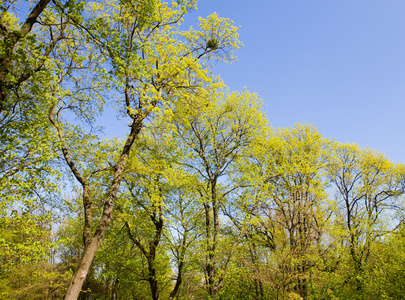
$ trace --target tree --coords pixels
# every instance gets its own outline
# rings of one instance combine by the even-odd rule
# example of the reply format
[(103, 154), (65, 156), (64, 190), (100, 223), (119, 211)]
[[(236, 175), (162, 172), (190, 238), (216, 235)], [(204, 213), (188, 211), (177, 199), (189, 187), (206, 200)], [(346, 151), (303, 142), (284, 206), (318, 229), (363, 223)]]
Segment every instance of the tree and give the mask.
[(404, 270), (404, 257), (405, 259), (404, 243), (403, 228), (398, 228), (399, 230), (392, 234), (389, 234), (384, 241), (385, 242), (379, 241), (371, 245), (370, 254), (367, 263), (364, 267), (365, 275), (363, 283), (364, 294), (364, 298), (371, 299), (396, 299), (401, 298), (404, 288), (404, 282), (403, 278)]
[[(50, 9), (49, 0), (41, 0), (34, 4), (21, 23), (15, 11), (19, 10), (16, 1), (0, 1), (0, 175), (1, 221), (3, 226), (10, 227), (2, 240), (5, 251), (6, 260), (15, 264), (11, 267), (4, 263), (4, 267), (9, 271), (13, 270), (22, 277), (27, 288), (19, 297), (24, 297), (37, 288), (38, 294), (47, 293), (51, 266), (47, 261), (46, 248), (53, 249), (54, 245), (50, 242), (49, 209), (57, 207), (58, 203), (53, 196), (58, 193), (60, 174), (54, 167), (55, 158), (53, 146), (49, 142), (53, 135), (47, 120), (48, 102), (42, 91), (50, 87), (51, 73), (49, 69), (50, 55), (64, 35), (63, 31), (66, 18), (49, 25), (42, 17)], [(33, 274), (28, 273), (34, 269), (38, 270)]]
[[(183, 279), (183, 273), (187, 267), (185, 259), (190, 246), (199, 234), (195, 229), (201, 210), (196, 208), (196, 204), (193, 197), (193, 191), (191, 187), (193, 179), (187, 176), (180, 166), (176, 163), (183, 153), (178, 146), (172, 136), (170, 123), (166, 121), (164, 115), (148, 126), (137, 145), (136, 150), (132, 153), (124, 179), (128, 193), (124, 194), (119, 201), (119, 213), (118, 218), (123, 221), (130, 240), (137, 246), (146, 259), (148, 266), (148, 278), (153, 299), (158, 299), (164, 285), (173, 285), (169, 295), (169, 299), (174, 299), (178, 292)], [(169, 278), (171, 274), (157, 276), (162, 273), (157, 264), (157, 257), (163, 253), (170, 254), (173, 268), (174, 279)], [(166, 273), (168, 267), (163, 267)], [(138, 212), (134, 216), (134, 209)]]
[(204, 209), (204, 244), (205, 258), (204, 269), (206, 284), (206, 290), (209, 296), (214, 300), (222, 286), (228, 266), (233, 254), (232, 248), (228, 252), (224, 249), (229, 248), (229, 244), (220, 243), (223, 235), (220, 221), (221, 210), (225, 207), (227, 198), (236, 190), (241, 188), (238, 184), (232, 183), (229, 175), (232, 165), (241, 158), (242, 153), (253, 146), (258, 136), (262, 133), (266, 121), (260, 111), (260, 102), (255, 94), (251, 94), (247, 91), (230, 93), (225, 90), (220, 90), (213, 87), (209, 96), (196, 109), (192, 106), (185, 107), (182, 112), (176, 112), (174, 123), (176, 127), (176, 137), (187, 152), (186, 156), (181, 162), (189, 173), (199, 179), (194, 189), (199, 193), (199, 199)]
[(158, 267), (158, 259), (161, 254), (160, 246), (162, 243), (163, 236), (166, 225), (166, 219), (165, 214), (167, 198), (171, 197), (172, 189), (171, 185), (168, 180), (169, 174), (174, 171), (170, 166), (170, 161), (165, 157), (173, 150), (162, 135), (160, 139), (151, 140), (148, 136), (144, 135), (143, 141), (136, 145), (137, 150), (132, 153), (125, 175), (124, 180), (128, 193), (123, 195), (123, 199), (119, 201), (119, 220), (123, 222), (127, 235), (134, 246), (138, 247), (147, 262), (147, 276), (146, 280), (149, 282), (152, 299), (156, 300), (160, 298), (161, 288), (168, 276), (161, 275), (163, 270), (167, 272), (168, 267)]
[[(251, 155), (250, 163), (244, 168), (250, 169), (250, 175), (246, 174), (245, 181), (252, 187), (252, 191), (256, 196), (256, 205), (252, 210), (253, 220), (250, 227), (249, 236), (252, 254), (252, 265), (256, 277), (270, 285), (275, 294), (285, 298), (288, 293), (294, 292), (304, 298), (308, 297), (309, 273), (315, 266), (318, 248), (323, 244), (322, 237), (327, 216), (327, 210), (325, 190), (324, 167), (327, 157), (328, 141), (322, 137), (314, 128), (306, 125), (297, 125), (292, 128), (280, 129), (274, 137), (268, 137), (260, 150)], [(255, 257), (262, 248), (267, 249), (269, 263), (260, 267)]]
[(44, 199), (44, 193), (57, 190), (56, 185), (51, 183), (58, 175), (52, 165), (55, 158), (53, 146), (48, 142), (54, 137), (47, 120), (48, 101), (43, 91), (49, 89), (52, 75), (49, 69), (50, 55), (62, 38), (65, 19), (49, 24), (43, 17), (50, 8), (48, 0), (43, 0), (36, 4), (23, 22), (19, 22), (17, 15), (12, 12), (19, 8), (14, 1), (0, 1), (0, 8), (0, 194), (3, 202), (10, 206), (26, 197)]
[[(337, 191), (337, 197), (340, 207), (337, 217), (344, 231), (343, 241), (349, 251), (353, 266), (353, 272), (350, 276), (355, 282), (357, 292), (362, 293), (363, 286), (362, 280), (367, 262), (370, 255), (371, 248), (377, 239), (390, 231), (383, 222), (385, 214), (400, 209), (396, 202), (403, 193), (403, 181), (404, 171), (403, 166), (394, 164), (381, 154), (368, 149), (362, 150), (353, 145), (340, 144), (335, 146), (335, 150), (328, 167), (328, 174)], [(391, 230), (398, 226), (399, 224), (391, 223)]]
[(48, 213), (40, 213), (32, 203), (24, 205), (22, 209), (16, 207), (8, 217), (6, 210), (1, 210), (0, 219), (0, 247), (2, 250), (0, 256), (0, 286), (1, 288), (0, 299), (30, 299), (44, 296), (48, 298), (61, 296), (63, 287), (66, 283), (68, 279), (68, 274), (64, 273), (59, 273), (54, 264), (54, 255), (58, 244), (52, 232), (52, 216)]
[[(237, 28), (229, 21), (214, 14), (205, 19), (200, 19), (201, 30), (180, 31), (178, 27), (186, 11), (194, 6), (194, 2), (170, 5), (153, 1), (123, 1), (98, 4), (90, 3), (88, 17), (70, 16), (73, 23), (71, 35), (76, 36), (65, 43), (55, 55), (59, 58), (56, 62), (57, 75), (54, 81), (55, 87), (50, 95), (53, 103), (49, 111), (49, 119), (57, 131), (62, 145), (62, 153), (70, 170), (82, 187), (85, 222), (84, 236), (85, 247), (81, 261), (66, 295), (66, 299), (76, 299), (95, 254), (102, 242), (112, 216), (112, 211), (131, 149), (147, 118), (160, 109), (170, 108), (174, 103), (188, 98), (191, 94), (203, 93), (202, 84), (209, 81), (209, 59), (229, 61), (233, 59), (231, 49), (239, 47), (240, 43), (237, 39)], [(97, 103), (93, 99), (104, 99), (101, 90), (108, 83), (112, 84), (117, 92), (108, 97), (115, 97), (117, 93), (121, 94), (120, 109), (130, 120), (130, 131), (123, 145), (120, 153), (111, 165), (100, 163), (103, 167), (91, 170), (86, 176), (76, 166), (80, 165), (69, 149), (67, 127), (63, 122), (63, 114), (70, 110), (80, 118), (93, 119), (88, 109)], [(92, 235), (92, 205), (89, 193), (92, 178), (101, 171), (106, 171), (112, 168), (113, 172), (110, 185), (106, 194), (102, 216), (96, 229)], [(98, 53), (101, 62), (95, 62), (91, 53)]]

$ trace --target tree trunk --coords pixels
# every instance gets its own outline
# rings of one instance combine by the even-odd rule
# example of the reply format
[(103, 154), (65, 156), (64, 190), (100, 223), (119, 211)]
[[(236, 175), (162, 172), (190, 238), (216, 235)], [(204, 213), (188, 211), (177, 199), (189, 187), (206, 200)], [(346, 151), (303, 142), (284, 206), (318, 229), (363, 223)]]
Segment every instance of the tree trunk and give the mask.
[(218, 283), (216, 279), (217, 267), (216, 255), (217, 249), (218, 238), (219, 228), (219, 205), (217, 200), (216, 187), (216, 178), (209, 181), (208, 187), (210, 190), (210, 202), (212, 202), (212, 217), (213, 221), (212, 236), (211, 235), (211, 215), (210, 206), (208, 202), (204, 203), (206, 223), (206, 231), (208, 259), (206, 269), (208, 280), (208, 292), (211, 298), (211, 299), (215, 299), (219, 289)]
[(156, 277), (155, 259), (155, 255), (153, 254), (148, 257), (148, 279), (150, 286), (153, 300), (157, 300), (159, 299), (159, 295), (158, 284)]
[(173, 300), (178, 292), (180, 286), (182, 282), (182, 275), (184, 263), (184, 259), (186, 248), (186, 232), (183, 237), (181, 252), (179, 259), (178, 272), (175, 285), (172, 291), (169, 296), (169, 300)]
[(181, 261), (178, 268), (178, 273), (175, 286), (169, 296), (169, 300), (173, 300), (175, 297), (177, 293), (182, 282), (182, 274), (183, 262)]
[(135, 139), (139, 134), (142, 128), (142, 123), (144, 118), (140, 117), (133, 120), (131, 131), (124, 146), (119, 160), (115, 168), (114, 176), (104, 206), (103, 214), (99, 224), (94, 234), (86, 245), (81, 258), (80, 264), (68, 288), (65, 296), (65, 300), (76, 300), (79, 294), (87, 275), (94, 257), (104, 238), (106, 231), (111, 220), (113, 207), (120, 185), (122, 177), (122, 174), (125, 168), (131, 148)]
[(78, 297), (89, 270), (95, 255), (103, 239), (105, 231), (103, 232), (99, 231), (92, 238), (85, 248), (80, 263), (79, 267), (74, 276), (68, 288), (67, 292), (65, 296), (65, 300), (76, 300)]

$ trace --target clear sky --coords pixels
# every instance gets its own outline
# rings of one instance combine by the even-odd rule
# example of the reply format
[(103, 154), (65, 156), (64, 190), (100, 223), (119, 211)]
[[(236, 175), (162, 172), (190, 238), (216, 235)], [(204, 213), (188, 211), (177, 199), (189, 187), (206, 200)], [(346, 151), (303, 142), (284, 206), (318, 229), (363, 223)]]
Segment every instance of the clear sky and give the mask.
[(245, 86), (252, 92), (257, 92), (263, 100), (266, 113), (273, 127), (287, 127), (299, 122), (313, 124), (325, 137), (333, 138), (337, 141), (355, 143), (362, 147), (368, 147), (383, 151), (390, 158), (396, 161), (405, 163), (404, 113), (405, 109), (405, 0), (257, 0), (249, 2), (245, 0), (201, 0), (198, 5), (198, 10), (185, 16), (187, 26), (195, 23), (198, 16), (204, 17), (216, 11), (220, 17), (227, 17), (240, 26), (240, 40), (244, 43), (244, 47), (236, 52), (239, 61), (230, 65), (218, 64), (215, 70), (232, 90), (240, 90)]

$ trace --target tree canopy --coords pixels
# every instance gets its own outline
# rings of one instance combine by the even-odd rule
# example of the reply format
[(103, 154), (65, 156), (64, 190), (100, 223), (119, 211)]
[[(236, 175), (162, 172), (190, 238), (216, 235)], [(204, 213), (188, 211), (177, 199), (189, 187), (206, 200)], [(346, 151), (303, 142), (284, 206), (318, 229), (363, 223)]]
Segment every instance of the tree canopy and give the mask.
[[(196, 1), (123, 0), (103, 2), (42, 0), (25, 3), (30, 7), (26, 16), (21, 10), (22, 4), (12, 1), (0, 1), (0, 250), (0, 299), (353, 299), (399, 299), (402, 294), (404, 251), (404, 166), (391, 161), (380, 152), (330, 140), (322, 136), (314, 126), (302, 124), (289, 128), (272, 128), (262, 110), (262, 99), (246, 89), (232, 92), (215, 72), (215, 64), (235, 61), (234, 51), (243, 46), (238, 37), (238, 26), (214, 13), (198, 20), (198, 28), (182, 28), (183, 17), (197, 6)], [(96, 122), (101, 115), (114, 118), (114, 114), (127, 126), (112, 139), (106, 139)]]

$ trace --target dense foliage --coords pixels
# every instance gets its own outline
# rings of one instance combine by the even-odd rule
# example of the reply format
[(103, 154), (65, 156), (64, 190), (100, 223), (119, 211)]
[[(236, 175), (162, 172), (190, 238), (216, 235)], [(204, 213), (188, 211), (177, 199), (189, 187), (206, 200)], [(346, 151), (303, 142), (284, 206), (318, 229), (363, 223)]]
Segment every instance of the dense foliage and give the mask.
[[(321, 136), (317, 129), (304, 124), (282, 129), (272, 128), (262, 111), (259, 96), (248, 91), (231, 92), (213, 72), (214, 62), (232, 62), (233, 51), (242, 45), (233, 22), (215, 14), (199, 19), (199, 29), (181, 27), (184, 15), (196, 6), (195, 1), (180, 0), (169, 4), (154, 0), (114, 0), (103, 2), (43, 0), (26, 3), (0, 0), (0, 299), (247, 299), (401, 299), (405, 287), (404, 166), (393, 162), (379, 152), (333, 141)], [(113, 108), (120, 120), (128, 125), (111, 140), (103, 139), (102, 130), (94, 125), (101, 114), (114, 119)]]

